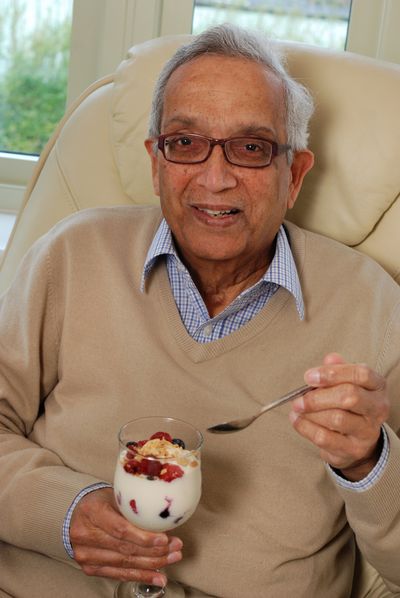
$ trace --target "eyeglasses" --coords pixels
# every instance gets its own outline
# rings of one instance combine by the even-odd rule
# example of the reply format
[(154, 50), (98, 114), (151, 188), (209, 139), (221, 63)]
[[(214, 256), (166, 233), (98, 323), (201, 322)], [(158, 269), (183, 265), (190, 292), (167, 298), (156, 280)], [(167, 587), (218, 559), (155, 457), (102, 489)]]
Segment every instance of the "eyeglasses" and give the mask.
[(234, 137), (226, 139), (216, 139), (194, 134), (167, 134), (158, 136), (158, 146), (167, 161), (183, 164), (194, 164), (205, 162), (211, 154), (214, 146), (218, 145), (222, 147), (226, 160), (234, 165), (251, 168), (260, 168), (269, 166), (274, 158), (278, 155), (287, 152), (291, 149), (291, 145), (281, 144), (255, 136)]

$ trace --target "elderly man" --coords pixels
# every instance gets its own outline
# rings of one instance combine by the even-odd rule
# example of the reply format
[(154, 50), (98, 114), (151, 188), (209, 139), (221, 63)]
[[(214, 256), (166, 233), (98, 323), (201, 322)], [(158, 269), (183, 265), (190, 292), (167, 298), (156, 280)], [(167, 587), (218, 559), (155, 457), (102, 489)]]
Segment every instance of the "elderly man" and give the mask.
[[(357, 545), (383, 577), (380, 596), (400, 593), (400, 479), (399, 400), (400, 370), (398, 349), (400, 289), (374, 262), (347, 248), (283, 221), (286, 213), (294, 204), (314, 157), (307, 147), (307, 125), (313, 104), (306, 90), (287, 76), (274, 49), (257, 36), (223, 25), (200, 35), (175, 55), (162, 71), (155, 93), (147, 148), (161, 208), (96, 208), (69, 218), (40, 240), (28, 254), (10, 291), (2, 299), (0, 316), (1, 470), (1, 586), (6, 596), (112, 596), (117, 580), (138, 580), (162, 586), (167, 576), (210, 596), (240, 598), (244, 596), (337, 598), (352, 595)], [(203, 430), (217, 422), (247, 414), (301, 383), (304, 378), (315, 390), (262, 418), (239, 434), (206, 437), (203, 458), (203, 497), (195, 515), (173, 536), (140, 530), (119, 514), (111, 488), (118, 428), (127, 420), (144, 415), (164, 414), (187, 420)]]

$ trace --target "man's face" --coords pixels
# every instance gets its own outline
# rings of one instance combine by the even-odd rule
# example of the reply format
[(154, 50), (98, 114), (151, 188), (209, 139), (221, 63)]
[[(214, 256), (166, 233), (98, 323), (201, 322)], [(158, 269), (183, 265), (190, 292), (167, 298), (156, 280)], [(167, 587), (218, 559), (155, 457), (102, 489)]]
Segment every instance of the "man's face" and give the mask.
[[(152, 161), (153, 182), (156, 194), (160, 196), (162, 211), (172, 231), (182, 256), (187, 265), (198, 269), (214, 267), (222, 263), (244, 268), (260, 266), (268, 263), (274, 239), (287, 209), (293, 206), (304, 175), (312, 164), (312, 155), (309, 151), (296, 154), (293, 165), (289, 167), (285, 153), (275, 157), (270, 166), (263, 168), (247, 168), (227, 163), (220, 146), (214, 147), (211, 155), (206, 162), (198, 164), (179, 164), (168, 162), (159, 151), (154, 154), (152, 141), (146, 140), (146, 146)], [(248, 60), (212, 55), (198, 58), (178, 68), (167, 83), (161, 129), (162, 133), (194, 133), (215, 138), (255, 135), (269, 139), (281, 144), (286, 142), (284, 99), (282, 85), (273, 73)], [(216, 212), (221, 211), (221, 215), (211, 215)]]

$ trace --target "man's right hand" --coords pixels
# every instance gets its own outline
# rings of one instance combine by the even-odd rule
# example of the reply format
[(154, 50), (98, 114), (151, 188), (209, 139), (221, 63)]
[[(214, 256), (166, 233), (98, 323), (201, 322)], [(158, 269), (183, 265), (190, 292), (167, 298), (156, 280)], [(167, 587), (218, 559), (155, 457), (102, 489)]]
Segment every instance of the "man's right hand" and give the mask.
[(74, 558), (81, 567), (84, 573), (91, 576), (107, 577), (124, 581), (137, 581), (160, 586), (165, 586), (167, 582), (166, 576), (156, 570), (181, 560), (182, 541), (176, 537), (169, 538), (166, 534), (143, 531), (126, 520), (120, 513), (115, 502), (112, 488), (104, 488), (89, 493), (81, 500), (75, 508), (72, 516), (70, 528), (70, 539), (74, 552)]

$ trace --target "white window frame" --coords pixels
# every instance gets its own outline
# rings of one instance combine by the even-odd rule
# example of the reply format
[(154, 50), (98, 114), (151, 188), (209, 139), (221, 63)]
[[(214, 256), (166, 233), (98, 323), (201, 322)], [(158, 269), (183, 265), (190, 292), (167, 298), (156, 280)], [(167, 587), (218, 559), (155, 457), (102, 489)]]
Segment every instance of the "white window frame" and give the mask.
[[(69, 78), (67, 94), (68, 103), (74, 99), (93, 81), (113, 71), (126, 54), (127, 49), (137, 43), (160, 36), (191, 32), (194, 0), (74, 0)], [(353, 0), (348, 36), (347, 50), (386, 60), (400, 63), (400, 43), (398, 37), (397, 25), (400, 21), (400, 0)], [(25, 186), (32, 174), (37, 158), (28, 156), (0, 153), (0, 210), (17, 212), (22, 199)]]
[(128, 49), (135, 44), (161, 36), (185, 33), (191, 30), (194, 1), (190, 0), (74, 0), (69, 81), (68, 92), (68, 102), (72, 101), (93, 81), (113, 71), (125, 56)]
[[(71, 102), (94, 81), (114, 70), (125, 56), (128, 49), (135, 44), (160, 36), (184, 33), (191, 28), (193, 5), (192, 0), (74, 0), (72, 25), (71, 50), (67, 96), (67, 105)], [(0, 152), (0, 212), (17, 212), (22, 202), (25, 187), (32, 174), (38, 158), (34, 156), (28, 156)]]
[(349, 24), (347, 44), (346, 50), (383, 60), (400, 64), (400, 39), (398, 35), (400, 19), (400, 2), (397, 0), (352, 0), (351, 16)]

